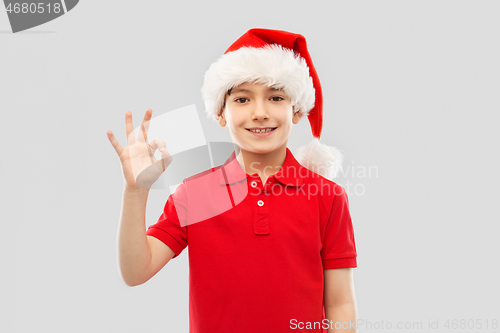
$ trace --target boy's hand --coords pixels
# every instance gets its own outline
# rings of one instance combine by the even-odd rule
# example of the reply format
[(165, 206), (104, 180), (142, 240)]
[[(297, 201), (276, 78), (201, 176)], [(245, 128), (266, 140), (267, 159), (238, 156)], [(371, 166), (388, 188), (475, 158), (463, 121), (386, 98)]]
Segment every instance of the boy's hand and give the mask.
[[(132, 114), (129, 110), (125, 113), (125, 117), (127, 140), (127, 147), (123, 147), (116, 139), (110, 130), (107, 131), (107, 136), (118, 155), (121, 163), (126, 189), (134, 190), (143, 189), (149, 190), (153, 184), (161, 175), (172, 161), (173, 159), (166, 149), (166, 144), (162, 139), (157, 137), (147, 143), (147, 134), (152, 113), (152, 109), (148, 109), (145, 114), (137, 140), (135, 138), (132, 120)], [(154, 153), (158, 148), (162, 153), (162, 159), (158, 160), (154, 157)]]

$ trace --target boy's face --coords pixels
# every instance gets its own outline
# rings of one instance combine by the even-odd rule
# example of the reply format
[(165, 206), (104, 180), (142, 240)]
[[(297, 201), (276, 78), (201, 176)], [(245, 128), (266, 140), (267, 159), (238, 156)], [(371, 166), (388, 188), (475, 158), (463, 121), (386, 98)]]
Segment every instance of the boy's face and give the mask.
[[(266, 85), (246, 82), (236, 87), (231, 90), (231, 95), (226, 94), (225, 106), (221, 114), (218, 118), (218, 122), (223, 127), (227, 125), (234, 143), (238, 145), (241, 149), (251, 152), (260, 154), (269, 153), (285, 146), (292, 129), (292, 123), (297, 124), (300, 120), (302, 116), (297, 113), (294, 114), (290, 98), (286, 94), (283, 90), (277, 90)], [(251, 129), (272, 129), (270, 132), (260, 133), (251, 132)]]

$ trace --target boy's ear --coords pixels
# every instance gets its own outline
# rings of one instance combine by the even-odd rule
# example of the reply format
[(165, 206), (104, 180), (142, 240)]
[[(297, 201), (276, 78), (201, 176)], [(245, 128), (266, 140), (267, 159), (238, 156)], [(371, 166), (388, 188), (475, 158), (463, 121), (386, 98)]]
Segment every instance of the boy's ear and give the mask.
[(302, 118), (304, 114), (297, 111), (298, 112), (294, 112), (293, 116), (292, 121), (294, 124), (298, 124), (301, 119)]
[(223, 113), (223, 108), (220, 113), (216, 118), (220, 126), (223, 127), (226, 125), (226, 120)]

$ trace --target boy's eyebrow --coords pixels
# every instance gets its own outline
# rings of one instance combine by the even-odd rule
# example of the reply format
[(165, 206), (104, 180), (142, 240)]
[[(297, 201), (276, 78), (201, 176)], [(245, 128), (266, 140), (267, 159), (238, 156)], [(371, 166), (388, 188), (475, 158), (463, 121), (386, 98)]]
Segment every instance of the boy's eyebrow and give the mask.
[[(230, 90), (232, 92), (230, 93), (237, 92), (244, 92), (251, 93), (253, 92), (247, 89), (241, 88), (235, 88)], [(280, 89), (272, 87), (269, 87), (265, 90), (270, 91), (282, 91), (282, 89)]]

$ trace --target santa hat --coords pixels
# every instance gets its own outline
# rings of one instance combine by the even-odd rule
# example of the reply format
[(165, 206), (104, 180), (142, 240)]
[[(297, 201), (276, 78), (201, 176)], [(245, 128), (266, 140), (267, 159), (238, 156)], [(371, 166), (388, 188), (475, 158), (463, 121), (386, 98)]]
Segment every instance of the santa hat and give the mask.
[(333, 179), (341, 168), (343, 156), (336, 148), (319, 143), (323, 122), (323, 102), (321, 85), (307, 48), (306, 41), (302, 35), (280, 30), (262, 29), (255, 28), (248, 31), (231, 45), (221, 57), (211, 65), (205, 75), (202, 93), (208, 117), (216, 118), (223, 108), (225, 95), (229, 90), (245, 82), (260, 83), (283, 90), (291, 99), (294, 111), (307, 116), (309, 121), (314, 139), (308, 146), (300, 147), (297, 153), (297, 161), (307, 168), (329, 179)]

